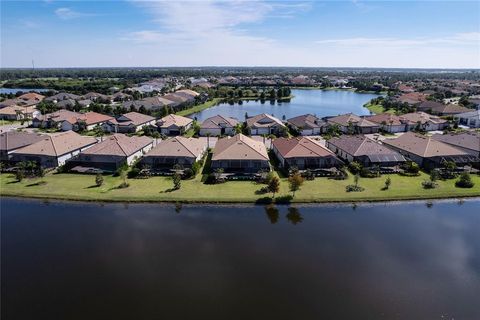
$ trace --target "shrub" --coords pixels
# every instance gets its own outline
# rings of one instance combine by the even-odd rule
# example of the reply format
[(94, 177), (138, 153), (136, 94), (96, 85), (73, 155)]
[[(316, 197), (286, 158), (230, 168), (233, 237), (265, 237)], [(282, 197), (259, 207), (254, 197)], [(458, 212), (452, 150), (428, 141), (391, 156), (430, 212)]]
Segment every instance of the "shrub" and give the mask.
[(346, 188), (346, 192), (361, 192), (365, 190), (363, 187), (353, 184), (354, 185), (347, 185)]
[(360, 173), (362, 171), (363, 167), (359, 162), (354, 161), (349, 164), (349, 170), (354, 174)]
[(412, 161), (407, 161), (406, 163), (401, 166), (401, 167), (406, 173), (414, 175), (418, 175), (420, 170), (420, 168), (418, 164)]
[(128, 178), (133, 179), (131, 178), (136, 178), (139, 174), (140, 173), (140, 169), (136, 167), (132, 168), (128, 173)]
[(467, 172), (463, 172), (455, 183), (456, 187), (463, 188), (471, 188), (474, 186), (474, 182), (471, 179), (471, 177), (469, 173)]
[(174, 190), (179, 190), (181, 187), (181, 175), (178, 173), (174, 173), (172, 177), (172, 179), (174, 186)]
[(184, 179), (189, 179), (194, 177), (195, 175), (193, 170), (189, 168), (185, 168), (187, 169), (184, 169), (183, 176)]
[(97, 187), (99, 187), (103, 185), (104, 181), (104, 179), (101, 173), (97, 173), (95, 180), (95, 183)]
[(366, 178), (372, 178), (379, 177), (380, 175), (379, 171), (375, 170), (372, 170), (368, 168), (362, 168), (360, 171), (360, 176)]
[(384, 184), (384, 190), (388, 190), (391, 185), (391, 178), (389, 177), (387, 177)]
[(422, 185), (424, 189), (433, 189), (437, 187), (439, 185), (434, 181), (430, 180), (426, 180), (422, 182)]
[(15, 173), (15, 177), (18, 182), (20, 182), (24, 179), (25, 175), (25, 173), (23, 169), (18, 169)]

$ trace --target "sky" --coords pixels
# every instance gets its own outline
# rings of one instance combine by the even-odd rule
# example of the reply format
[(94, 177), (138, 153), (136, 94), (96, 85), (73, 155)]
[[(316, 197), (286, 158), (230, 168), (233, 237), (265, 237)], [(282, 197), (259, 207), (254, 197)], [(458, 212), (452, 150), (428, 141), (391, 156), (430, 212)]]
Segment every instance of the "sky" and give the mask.
[(54, 1), (10, 1), (1, 0), (0, 67), (31, 67), (33, 59), (36, 67), (137, 67), (190, 66), (293, 66), (316, 67), (384, 67), (407, 68), (480, 68), (480, 1), (287, 1), (241, 0), (227, 1), (136, 1)]

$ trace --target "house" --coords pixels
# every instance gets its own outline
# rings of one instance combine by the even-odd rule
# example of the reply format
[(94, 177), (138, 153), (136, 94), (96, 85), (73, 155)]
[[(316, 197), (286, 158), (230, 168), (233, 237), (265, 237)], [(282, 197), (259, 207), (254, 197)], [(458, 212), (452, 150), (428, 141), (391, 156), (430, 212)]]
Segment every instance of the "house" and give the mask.
[(41, 140), (24, 147), (18, 149), (10, 153), (10, 161), (14, 162), (33, 161), (45, 168), (54, 168), (65, 164), (67, 160), (77, 155), (81, 152), (97, 143), (96, 139), (92, 137), (82, 136), (72, 131), (64, 132), (47, 135)]
[(81, 113), (72, 117), (66, 119), (61, 123), (61, 127), (62, 131), (67, 131), (71, 130), (75, 131), (92, 130), (97, 126), (101, 126), (108, 121), (115, 119), (110, 116), (94, 112), (87, 112), (85, 113)]
[(192, 127), (193, 121), (192, 119), (180, 116), (174, 114), (170, 114), (162, 118), (157, 122), (157, 126), (159, 129), (160, 133), (167, 135), (181, 135)]
[(424, 112), (416, 112), (414, 113), (408, 113), (401, 116), (402, 120), (406, 122), (408, 126), (408, 130), (418, 130), (431, 131), (442, 130), (449, 126), (448, 121), (437, 116), (428, 114)]
[(153, 146), (153, 139), (145, 136), (135, 136), (129, 137), (122, 134), (116, 134), (104, 138), (104, 140), (81, 152), (75, 157), (67, 161), (69, 166), (69, 167), (96, 168), (104, 171), (108, 171), (112, 172), (116, 170), (124, 164), (130, 165), (149, 151)]
[(8, 131), (0, 134), (0, 161), (8, 161), (10, 153), (18, 149), (29, 145), (41, 140), (45, 137), (40, 134), (23, 131)]
[(378, 125), (382, 131), (391, 133), (404, 132), (408, 130), (408, 126), (407, 121), (396, 115), (388, 113), (382, 113), (366, 117), (367, 120), (374, 123)]
[(278, 119), (273, 116), (264, 113), (248, 118), (246, 121), (247, 128), (250, 130), (250, 135), (266, 135), (271, 134), (280, 135), (286, 131), (286, 126)]
[(59, 127), (63, 121), (76, 117), (80, 117), (83, 114), (67, 110), (62, 109), (55, 112), (43, 115), (38, 115), (32, 119), (32, 123), (33, 127), (38, 128), (48, 128)]
[(143, 165), (147, 165), (153, 170), (165, 170), (172, 169), (174, 165), (178, 165), (184, 168), (191, 168), (195, 162), (201, 160), (205, 153), (207, 148), (206, 140), (195, 138), (188, 138), (179, 136), (167, 139), (159, 143), (145, 155), (141, 162)]
[(133, 99), (133, 96), (130, 95), (122, 92), (117, 92), (112, 95), (113, 101), (119, 102), (128, 101)]
[(351, 113), (347, 113), (349, 114), (345, 114), (329, 118), (327, 118), (327, 123), (330, 125), (335, 125), (339, 126), (340, 130), (344, 133), (355, 134), (353, 133), (364, 134), (375, 133), (379, 131), (379, 125), (370, 121), (365, 118), (363, 118)]
[(0, 119), (11, 120), (33, 119), (35, 117), (41, 114), (42, 113), (35, 108), (37, 107), (29, 106), (9, 106), (4, 108), (0, 109)]
[(78, 95), (73, 94), (71, 93), (61, 92), (59, 93), (49, 97), (45, 98), (45, 101), (48, 101), (56, 103), (60, 101), (69, 99), (72, 100), (79, 100), (82, 98)]
[(126, 133), (132, 133), (140, 131), (145, 126), (154, 126), (156, 119), (150, 116), (135, 112), (129, 112), (118, 117), (114, 119), (109, 120), (102, 125), (103, 130), (107, 132)]
[(288, 119), (287, 124), (293, 129), (298, 132), (303, 136), (314, 135), (319, 135), (324, 132), (327, 126), (326, 122), (315, 116), (310, 114), (302, 115)]
[(432, 139), (446, 143), (459, 149), (480, 158), (480, 132), (470, 131), (472, 132), (467, 132), (444, 134), (433, 134)]
[(281, 166), (285, 168), (296, 167), (301, 170), (308, 169), (330, 168), (341, 164), (342, 162), (334, 153), (316, 141), (307, 137), (298, 137), (296, 138), (280, 138), (273, 140), (272, 146), (272, 150), (279, 160)]
[(444, 104), (433, 101), (426, 101), (421, 103), (417, 107), (417, 111), (423, 111), (432, 114), (443, 116), (448, 116), (471, 111), (471, 109), (462, 106), (457, 104)]
[(109, 96), (95, 92), (90, 92), (82, 96), (83, 101), (84, 100), (89, 100), (95, 102), (100, 102), (104, 103), (109, 102), (113, 102), (113, 98), (110, 96)]
[(455, 118), (459, 123), (461, 125), (467, 126), (471, 128), (480, 128), (480, 110), (474, 110), (472, 111), (458, 114), (454, 116), (454, 120)]
[(23, 94), (18, 97), (17, 98), (17, 99), (25, 101), (35, 101), (40, 102), (46, 97), (42, 95), (34, 92), (29, 92), (24, 94)]
[(441, 167), (444, 161), (452, 161), (460, 165), (464, 165), (479, 161), (478, 158), (449, 144), (436, 140), (431, 137), (411, 132), (407, 132), (399, 137), (392, 139), (387, 139), (383, 141), (384, 144), (397, 151), (410, 160), (427, 169)]
[(235, 128), (239, 123), (239, 121), (235, 119), (230, 117), (226, 117), (219, 115), (205, 119), (200, 126), (200, 130), (199, 133), (201, 136), (205, 136), (209, 134), (212, 136), (235, 135)]
[(30, 93), (23, 94), (16, 98), (12, 99), (7, 99), (1, 102), (0, 103), (0, 108), (2, 108), (10, 106), (33, 107), (34, 107), (40, 102), (44, 99), (44, 96), (32, 92)]
[(122, 107), (123, 107), (129, 110), (134, 110), (132, 109), (139, 110), (143, 107), (146, 110), (152, 111), (156, 111), (160, 110), (165, 107), (170, 107), (175, 105), (175, 102), (162, 97), (156, 96), (154, 97), (150, 97), (139, 100), (127, 101), (123, 102)]
[(416, 92), (408, 92), (410, 93), (405, 93), (395, 98), (396, 101), (401, 103), (405, 103), (409, 105), (417, 105), (424, 101), (426, 101), (428, 96), (427, 94)]
[(265, 145), (261, 142), (252, 139), (242, 134), (238, 134), (232, 137), (227, 137), (219, 139), (216, 143), (211, 161), (211, 169), (222, 169), (226, 172), (255, 173), (261, 170), (270, 170), (269, 157)]
[(76, 104), (76, 100), (70, 99), (63, 99), (65, 100), (61, 100), (56, 103), (56, 106), (61, 109), (72, 109)]
[(360, 163), (365, 167), (371, 167), (375, 166), (384, 167), (393, 167), (405, 162), (405, 158), (402, 155), (377, 141), (375, 141), (363, 135), (355, 135), (353, 136), (344, 136), (331, 138), (326, 143), (327, 148), (329, 149), (342, 159), (348, 162), (356, 161)]

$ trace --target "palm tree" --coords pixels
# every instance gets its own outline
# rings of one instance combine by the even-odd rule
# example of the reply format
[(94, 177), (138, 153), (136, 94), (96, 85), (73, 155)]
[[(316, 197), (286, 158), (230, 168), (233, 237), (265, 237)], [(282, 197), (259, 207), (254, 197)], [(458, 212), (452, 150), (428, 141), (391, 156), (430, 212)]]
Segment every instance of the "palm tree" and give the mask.
[(204, 135), (207, 137), (207, 148), (210, 148), (209, 137), (210, 139), (211, 134), (212, 133), (208, 132)]

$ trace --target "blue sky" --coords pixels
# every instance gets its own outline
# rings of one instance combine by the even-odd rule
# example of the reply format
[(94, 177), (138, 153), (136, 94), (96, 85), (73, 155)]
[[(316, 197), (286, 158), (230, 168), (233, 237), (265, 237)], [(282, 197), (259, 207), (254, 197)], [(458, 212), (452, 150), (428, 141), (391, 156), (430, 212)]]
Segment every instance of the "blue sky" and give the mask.
[(1, 0), (1, 67), (30, 67), (33, 58), (37, 67), (177, 66), (306, 66), (329, 67), (377, 67), (480, 68), (480, 1), (474, 1), (266, 1), (86, 1), (5, 1)]

